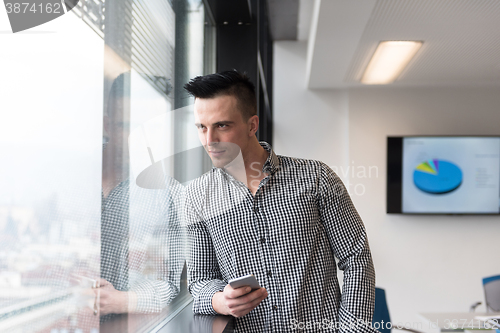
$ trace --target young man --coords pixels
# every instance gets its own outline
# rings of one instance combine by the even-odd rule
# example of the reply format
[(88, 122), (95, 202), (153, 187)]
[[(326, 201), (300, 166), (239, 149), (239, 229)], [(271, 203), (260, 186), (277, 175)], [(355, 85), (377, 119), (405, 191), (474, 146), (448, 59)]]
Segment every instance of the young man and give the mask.
[[(365, 229), (340, 179), (328, 166), (321, 162), (276, 155), (269, 144), (258, 141), (255, 135), (259, 122), (256, 112), (255, 86), (246, 77), (235, 70), (193, 78), (184, 88), (195, 97), (194, 112), (200, 140), (216, 167), (188, 185), (186, 196), (186, 217), (190, 249), (188, 264), (189, 289), (194, 298), (193, 308), (196, 313), (233, 315), (236, 319), (236, 330), (243, 332), (286, 332), (298, 329), (314, 331), (375, 332), (369, 326), (373, 316), (375, 275)], [(233, 290), (228, 280), (253, 273), (262, 288), (252, 291), (245, 287)], [(339, 268), (344, 270), (344, 282), (342, 295), (337, 280), (335, 256), (339, 259)]]

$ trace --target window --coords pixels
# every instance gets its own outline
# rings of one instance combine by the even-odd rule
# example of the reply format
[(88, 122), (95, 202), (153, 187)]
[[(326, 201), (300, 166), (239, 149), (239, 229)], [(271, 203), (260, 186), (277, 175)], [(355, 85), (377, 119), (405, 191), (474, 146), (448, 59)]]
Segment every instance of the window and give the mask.
[[(167, 320), (189, 300), (183, 275), (186, 242), (181, 219), (183, 189), (187, 183), (210, 167), (197, 139), (190, 105), (192, 101), (183, 91), (182, 86), (191, 77), (215, 71), (215, 27), (202, 0), (81, 0), (72, 11), (43, 25), (15, 34), (2, 34), (2, 51), (0, 55), (0, 152), (0, 317), (0, 331), (15, 330), (33, 332), (145, 332)], [(9, 31), (8, 20), (1, 19), (0, 30)], [(91, 288), (100, 282), (101, 288)]]

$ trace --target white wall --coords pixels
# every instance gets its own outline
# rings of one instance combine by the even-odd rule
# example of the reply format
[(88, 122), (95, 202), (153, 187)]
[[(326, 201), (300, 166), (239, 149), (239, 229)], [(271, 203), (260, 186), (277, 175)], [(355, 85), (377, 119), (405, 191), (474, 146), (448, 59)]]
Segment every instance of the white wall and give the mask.
[[(337, 91), (306, 91), (304, 76), (298, 77), (305, 64), (306, 45), (298, 42), (276, 42), (274, 48), (274, 147), (277, 153), (322, 160), (333, 167), (342, 165), (341, 174), (350, 166), (349, 172), (350, 192), (354, 202), (365, 223), (368, 233), (377, 275), (377, 286), (385, 288), (393, 322), (419, 322), (418, 312), (466, 312), (474, 301), (484, 301), (481, 282), (482, 277), (500, 273), (499, 248), (500, 216), (413, 216), (389, 215), (385, 213), (386, 183), (386, 137), (392, 135), (447, 134), (500, 135), (500, 96), (498, 87), (411, 88), (369, 87)], [(364, 168), (367, 176), (358, 173)], [(424, 331), (433, 332), (424, 325)], [(369, 166), (372, 172), (368, 178)], [(484, 305), (477, 310), (484, 310)]]
[[(274, 79), (273, 84), (274, 88), (273, 95), (274, 102), (273, 111), (274, 123), (273, 142), (278, 154), (297, 157), (318, 159), (320, 156), (324, 162), (332, 166), (341, 166), (347, 163), (348, 157), (348, 114), (347, 93), (340, 91), (310, 91), (305, 88), (306, 56), (307, 42), (282, 42), (275, 48), (277, 56), (274, 61)], [(317, 119), (323, 120), (318, 123)]]

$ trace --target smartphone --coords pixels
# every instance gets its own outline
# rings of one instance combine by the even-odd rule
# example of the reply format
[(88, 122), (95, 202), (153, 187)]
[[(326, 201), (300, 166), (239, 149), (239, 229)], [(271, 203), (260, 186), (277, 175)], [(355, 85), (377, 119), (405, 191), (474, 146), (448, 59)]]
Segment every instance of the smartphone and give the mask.
[(229, 280), (229, 283), (234, 289), (246, 286), (250, 286), (253, 290), (261, 288), (258, 282), (253, 274), (249, 274), (249, 275), (244, 276)]
[(98, 283), (97, 280), (93, 279), (80, 275), (72, 273), (72, 276), (80, 282), (80, 285), (83, 287), (96, 288), (98, 287)]

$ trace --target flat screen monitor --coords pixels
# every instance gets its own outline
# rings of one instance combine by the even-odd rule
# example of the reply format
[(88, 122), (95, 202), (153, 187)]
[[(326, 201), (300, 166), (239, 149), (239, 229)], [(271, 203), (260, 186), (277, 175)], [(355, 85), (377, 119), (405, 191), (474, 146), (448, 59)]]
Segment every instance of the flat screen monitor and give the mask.
[(410, 214), (500, 214), (500, 137), (484, 136), (407, 136), (403, 137), (388, 137), (387, 162), (387, 213)]

